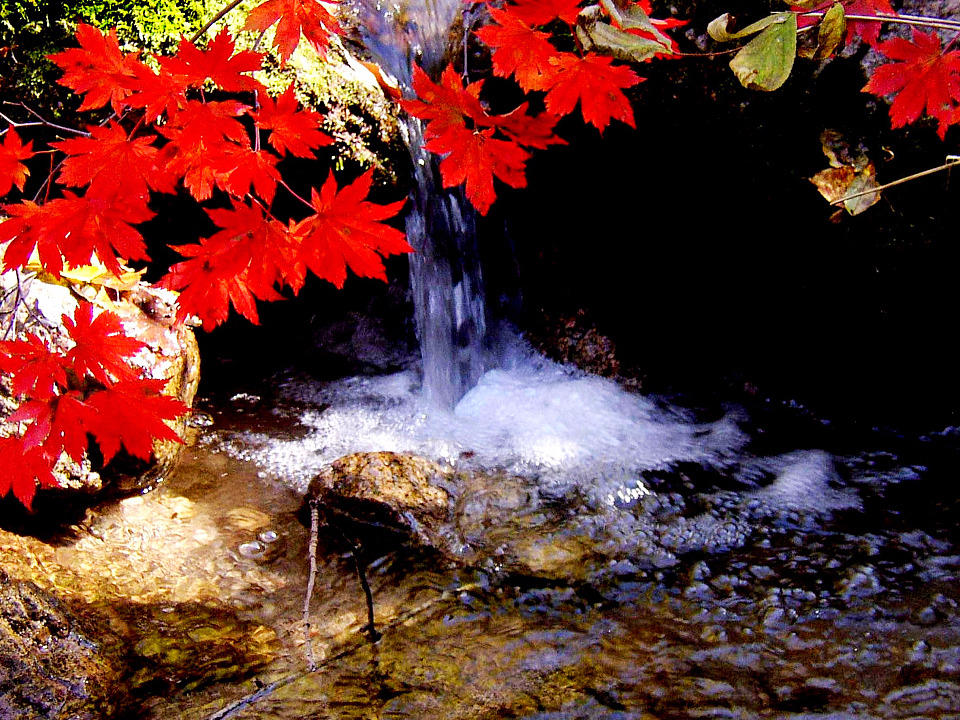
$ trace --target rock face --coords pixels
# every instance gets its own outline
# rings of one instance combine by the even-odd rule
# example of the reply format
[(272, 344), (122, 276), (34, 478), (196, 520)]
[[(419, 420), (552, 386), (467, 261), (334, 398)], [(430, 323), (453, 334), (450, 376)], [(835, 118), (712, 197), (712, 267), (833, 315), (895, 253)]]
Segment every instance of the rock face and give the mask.
[[(111, 716), (124, 699), (121, 671), (98, 644), (89, 639), (88, 632), (61, 603), (31, 582), (12, 580), (0, 569), (0, 717), (30, 719), (37, 718), (91, 720)], [(103, 641), (103, 630), (96, 634)]]

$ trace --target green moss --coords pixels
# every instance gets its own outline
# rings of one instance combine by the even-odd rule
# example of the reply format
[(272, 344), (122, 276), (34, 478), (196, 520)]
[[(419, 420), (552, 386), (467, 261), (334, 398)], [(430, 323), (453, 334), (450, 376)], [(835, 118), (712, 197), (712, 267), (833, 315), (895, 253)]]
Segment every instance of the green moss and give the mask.
[[(9, 103), (26, 103), (32, 109), (46, 117), (61, 118), (68, 115), (79, 103), (68, 90), (58, 85), (59, 69), (48, 60), (47, 56), (73, 46), (77, 22), (84, 22), (103, 28), (116, 27), (121, 46), (128, 50), (143, 49), (153, 52), (163, 52), (174, 47), (182, 34), (189, 34), (199, 28), (216, 6), (211, 0), (158, 0), (148, 3), (137, 0), (71, 0), (55, 3), (40, 2), (36, 0), (6, 0), (0, 6), (0, 100)], [(15, 112), (19, 119), (23, 118), (22, 113)]]

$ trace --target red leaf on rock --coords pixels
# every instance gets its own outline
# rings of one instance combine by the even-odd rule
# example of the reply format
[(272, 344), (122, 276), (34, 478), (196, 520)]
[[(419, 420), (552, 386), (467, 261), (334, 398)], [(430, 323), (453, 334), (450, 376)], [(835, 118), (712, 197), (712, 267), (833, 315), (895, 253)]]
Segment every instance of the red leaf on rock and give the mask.
[[(38, 418), (33, 427), (45, 427), (46, 432), (42, 442), (42, 448), (45, 454), (53, 458), (58, 458), (63, 452), (76, 462), (82, 461), (88, 447), (87, 427), (95, 416), (95, 411), (84, 403), (80, 391), (71, 391), (50, 400), (49, 407), (50, 419)], [(23, 438), (27, 441), (33, 426)]]
[(28, 169), (19, 161), (31, 158), (34, 154), (31, 150), (33, 141), (28, 141), (25, 146), (16, 132), (11, 128), (3, 135), (3, 142), (0, 146), (0, 196), (6, 195), (14, 185), (22, 192), (26, 179), (30, 174)]
[(24, 504), (28, 510), (32, 509), (32, 501), (35, 496), (37, 483), (46, 487), (60, 487), (52, 471), (53, 462), (49, 457), (45, 456), (40, 448), (35, 447), (26, 449), (20, 439), (11, 437), (0, 437), (0, 466), (3, 470), (0, 474), (0, 497), (7, 495), (11, 490), (20, 502)]
[(897, 94), (889, 110), (893, 128), (901, 127), (918, 119), (925, 109), (927, 114), (939, 121), (938, 135), (943, 139), (948, 125), (956, 121), (957, 104), (960, 100), (960, 51), (943, 52), (939, 35), (934, 31), (927, 33), (913, 28), (913, 42), (898, 37), (878, 44), (876, 49), (886, 57), (897, 62), (882, 65), (876, 69), (863, 90), (879, 96)]
[(277, 49), (283, 62), (288, 59), (299, 44), (301, 33), (324, 57), (329, 46), (329, 35), (341, 33), (341, 29), (337, 21), (318, 0), (267, 0), (249, 12), (243, 29), (263, 31), (278, 22), (273, 43)]
[(571, 114), (579, 101), (585, 122), (592, 124), (602, 133), (612, 119), (617, 119), (635, 128), (633, 112), (630, 102), (621, 90), (635, 85), (643, 80), (627, 66), (614, 66), (610, 57), (589, 54), (582, 58), (566, 53), (555, 61), (557, 72), (553, 86), (544, 99), (548, 110), (557, 115)]
[(167, 380), (138, 379), (119, 382), (111, 387), (96, 391), (89, 396), (86, 404), (97, 412), (87, 420), (87, 430), (93, 434), (107, 463), (116, 455), (122, 445), (129, 454), (144, 460), (149, 460), (152, 454), (154, 440), (182, 442), (181, 438), (163, 421), (180, 417), (187, 409), (178, 399), (160, 393)]
[[(889, 0), (852, 0), (852, 2), (846, 3), (844, 7), (846, 15), (898, 16), (898, 14), (892, 7)], [(857, 34), (871, 45), (876, 45), (882, 22), (856, 20), (848, 20), (847, 27), (847, 39), (853, 34)]]
[(270, 129), (269, 143), (281, 154), (290, 153), (298, 157), (308, 158), (313, 157), (313, 150), (319, 147), (331, 145), (334, 141), (320, 130), (322, 118), (318, 113), (308, 109), (300, 109), (294, 92), (294, 88), (291, 84), (276, 101), (265, 95), (260, 98), (260, 109), (250, 114), (261, 129)]
[(108, 386), (119, 380), (132, 380), (140, 374), (126, 362), (146, 346), (143, 342), (127, 335), (119, 317), (108, 311), (102, 311), (94, 318), (92, 303), (83, 302), (76, 308), (73, 319), (63, 315), (63, 323), (75, 345), (68, 352), (66, 356), (77, 376), (82, 377), (86, 372), (103, 385)]
[(370, 277), (386, 280), (385, 269), (380, 257), (413, 251), (405, 239), (404, 233), (381, 222), (396, 215), (406, 201), (380, 205), (366, 200), (372, 181), (372, 169), (339, 191), (332, 170), (319, 193), (313, 188), (311, 203), (317, 212), (291, 227), (291, 233), (301, 241), (299, 261), (318, 276), (331, 282), (339, 288), (345, 283), (347, 266), (360, 277)]
[(53, 396), (57, 387), (67, 387), (67, 368), (62, 355), (54, 352), (37, 336), (31, 333), (22, 340), (0, 341), (0, 371), (11, 375), (12, 393), (14, 397), (23, 396), (44, 400)]

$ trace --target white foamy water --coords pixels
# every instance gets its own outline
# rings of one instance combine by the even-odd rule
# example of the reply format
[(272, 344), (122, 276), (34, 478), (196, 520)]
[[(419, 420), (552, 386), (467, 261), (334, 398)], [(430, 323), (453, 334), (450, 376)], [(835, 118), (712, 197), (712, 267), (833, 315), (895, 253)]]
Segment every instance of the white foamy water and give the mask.
[(234, 447), (243, 448), (242, 454), (303, 492), (320, 467), (350, 452), (375, 451), (411, 452), (460, 466), (495, 468), (536, 479), (539, 487), (548, 494), (563, 494), (575, 489), (598, 501), (636, 493), (640, 471), (663, 467), (683, 460), (721, 467), (737, 456), (747, 439), (732, 416), (707, 424), (694, 423), (680, 413), (659, 408), (651, 399), (628, 392), (610, 380), (588, 375), (514, 348), (505, 367), (487, 372), (451, 411), (438, 410), (422, 401), (417, 373), (409, 371), (378, 377), (355, 377), (324, 384), (289, 381), (282, 390), (286, 401), (304, 409), (299, 417), (307, 435), (292, 441), (245, 432)]

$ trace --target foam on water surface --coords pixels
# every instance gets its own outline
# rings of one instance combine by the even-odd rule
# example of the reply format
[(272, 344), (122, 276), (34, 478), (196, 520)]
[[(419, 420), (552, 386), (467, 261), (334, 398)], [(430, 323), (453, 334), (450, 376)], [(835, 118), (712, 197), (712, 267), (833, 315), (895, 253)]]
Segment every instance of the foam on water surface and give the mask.
[(322, 466), (348, 453), (370, 451), (411, 452), (462, 467), (499, 469), (535, 480), (544, 493), (562, 495), (574, 490), (598, 502), (612, 503), (615, 497), (637, 496), (640, 472), (684, 461), (722, 467), (738, 456), (747, 440), (733, 416), (703, 424), (620, 387), (616, 383), (557, 364), (528, 352), (514, 354), (506, 368), (488, 371), (450, 412), (423, 401), (417, 373), (411, 370), (384, 376), (347, 378), (326, 384), (290, 380), (282, 389), (286, 404), (297, 407), (306, 435), (293, 440), (246, 432), (233, 447), (302, 492)]

